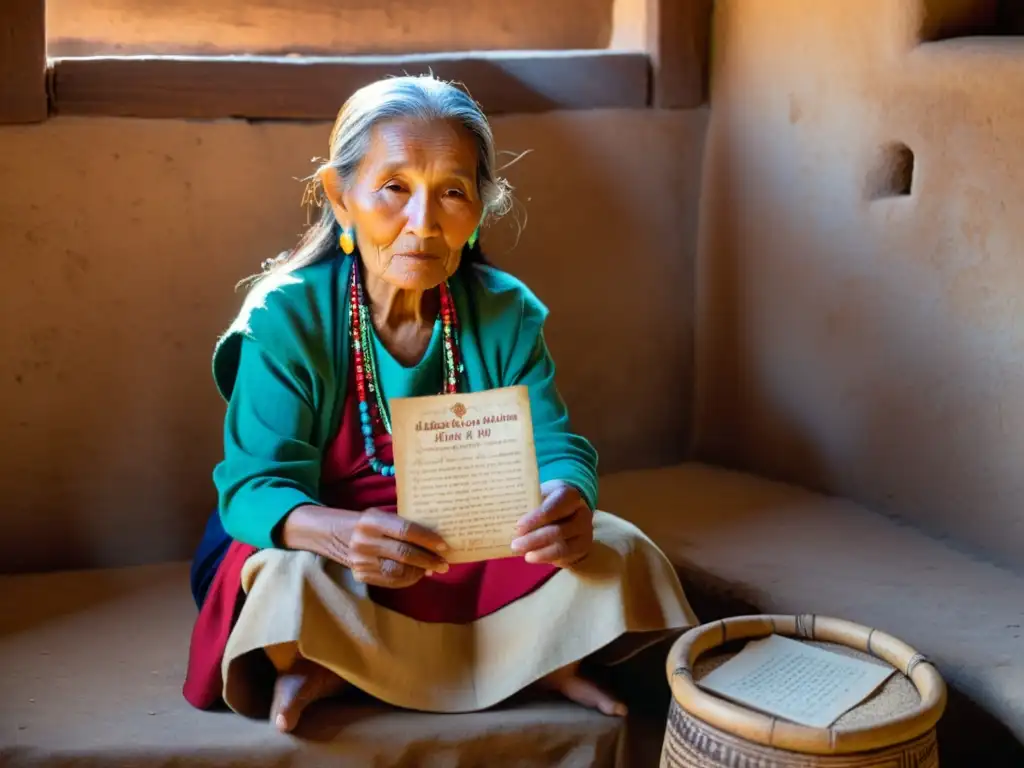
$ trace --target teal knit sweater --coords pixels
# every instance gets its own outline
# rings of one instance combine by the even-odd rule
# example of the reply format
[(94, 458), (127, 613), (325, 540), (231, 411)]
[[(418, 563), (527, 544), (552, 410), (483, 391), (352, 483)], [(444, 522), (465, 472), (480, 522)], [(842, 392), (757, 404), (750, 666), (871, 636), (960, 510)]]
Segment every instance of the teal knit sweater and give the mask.
[[(348, 280), (352, 257), (338, 256), (292, 273), (264, 280), (250, 293), (238, 317), (216, 346), (213, 362), (215, 383), (228, 404), (224, 429), (224, 457), (212, 474), (219, 495), (219, 512), (225, 529), (233, 538), (260, 548), (274, 547), (274, 529), (297, 505), (318, 504), (323, 451), (337, 431), (346, 394), (350, 356)], [(566, 407), (555, 385), (555, 367), (542, 335), (547, 310), (522, 282), (494, 268), (474, 265), (460, 270), (450, 281), (461, 327), (461, 346), (467, 387), (474, 392), (521, 383), (529, 390), (540, 481), (562, 480), (578, 488), (592, 509), (597, 504), (597, 454), (589, 441), (571, 431)]]

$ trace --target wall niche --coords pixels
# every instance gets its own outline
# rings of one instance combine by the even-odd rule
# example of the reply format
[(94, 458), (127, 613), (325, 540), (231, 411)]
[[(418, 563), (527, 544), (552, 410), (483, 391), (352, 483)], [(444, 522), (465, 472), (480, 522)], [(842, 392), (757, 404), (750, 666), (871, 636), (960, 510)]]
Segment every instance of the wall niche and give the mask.
[(870, 201), (911, 196), (913, 190), (915, 167), (915, 156), (910, 147), (901, 142), (895, 141), (884, 144), (877, 149), (865, 181), (865, 194)]
[(924, 11), (920, 36), (922, 42), (931, 42), (961, 37), (988, 36), (995, 37), (1024, 36), (1024, 0), (923, 0)]

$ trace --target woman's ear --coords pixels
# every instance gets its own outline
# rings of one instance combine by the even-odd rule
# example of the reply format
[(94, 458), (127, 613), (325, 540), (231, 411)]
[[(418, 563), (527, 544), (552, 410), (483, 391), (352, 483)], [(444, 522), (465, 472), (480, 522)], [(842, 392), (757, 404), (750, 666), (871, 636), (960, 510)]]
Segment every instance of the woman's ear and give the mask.
[(350, 216), (344, 202), (344, 186), (339, 173), (334, 167), (328, 165), (321, 168), (316, 174), (328, 201), (331, 206), (337, 220), (343, 227), (351, 226)]

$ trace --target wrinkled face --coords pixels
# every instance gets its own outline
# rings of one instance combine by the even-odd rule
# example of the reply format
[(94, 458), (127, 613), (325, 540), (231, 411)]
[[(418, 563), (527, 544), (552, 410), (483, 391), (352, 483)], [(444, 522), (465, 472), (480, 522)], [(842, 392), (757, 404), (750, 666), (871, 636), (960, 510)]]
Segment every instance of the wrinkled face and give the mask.
[(335, 174), (322, 181), (341, 225), (351, 226), (366, 272), (406, 290), (429, 290), (446, 280), (459, 266), (462, 250), (479, 223), (484, 209), (477, 186), (478, 148), (471, 134), (462, 126), (453, 122), (403, 119), (377, 124), (372, 133), (369, 149), (354, 178), (344, 186)]

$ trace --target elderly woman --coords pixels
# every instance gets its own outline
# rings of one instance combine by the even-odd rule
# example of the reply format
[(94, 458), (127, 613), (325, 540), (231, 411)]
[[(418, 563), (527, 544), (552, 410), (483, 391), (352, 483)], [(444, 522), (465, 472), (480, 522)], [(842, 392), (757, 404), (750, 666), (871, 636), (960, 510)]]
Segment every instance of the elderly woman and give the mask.
[[(429, 76), (383, 79), (358, 91), (344, 104), (330, 137), (330, 159), (314, 177), (323, 213), (294, 249), (268, 264), (214, 355), (214, 379), (227, 404), (224, 457), (213, 473), (220, 500), (193, 568), (193, 588), (201, 608), (193, 633), (185, 695), (194, 706), (208, 709), (221, 699), (238, 713), (269, 718), (281, 731), (293, 730), (307, 704), (353, 686), (391, 705), (432, 712), (462, 712), (489, 708), (528, 686), (551, 690), (609, 715), (626, 714), (621, 702), (580, 673), (582, 659), (610, 665), (695, 621), (671, 564), (642, 532), (612, 515), (596, 511), (598, 458), (588, 441), (572, 432), (543, 333), (546, 310), (521, 281), (484, 263), (477, 240), (480, 225), (508, 208), (509, 186), (496, 175), (493, 134), (479, 107), (463, 91)], [(445, 562), (446, 544), (437, 534), (397, 516), (387, 399), (479, 390), (524, 384), (529, 392), (543, 503), (521, 519), (511, 558), (456, 565)]]

